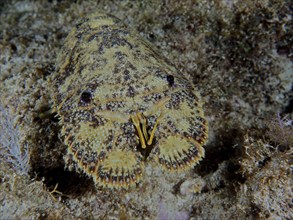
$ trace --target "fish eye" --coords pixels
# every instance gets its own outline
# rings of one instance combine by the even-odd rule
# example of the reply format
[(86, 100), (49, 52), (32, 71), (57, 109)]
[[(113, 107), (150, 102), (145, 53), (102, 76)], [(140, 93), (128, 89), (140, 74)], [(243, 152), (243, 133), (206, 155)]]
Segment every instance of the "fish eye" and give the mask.
[(174, 84), (174, 76), (172, 75), (167, 75), (167, 77), (166, 78), (169, 84), (169, 86), (173, 86)]
[(82, 93), (80, 98), (81, 102), (86, 103), (90, 103), (92, 98), (92, 96), (91, 92), (87, 91), (86, 91), (82, 92)]

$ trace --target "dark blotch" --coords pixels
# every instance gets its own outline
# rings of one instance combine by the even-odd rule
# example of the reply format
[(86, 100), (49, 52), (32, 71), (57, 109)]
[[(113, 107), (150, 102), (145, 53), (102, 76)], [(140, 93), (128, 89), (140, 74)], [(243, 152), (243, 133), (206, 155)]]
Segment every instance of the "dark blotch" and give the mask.
[(81, 95), (80, 99), (83, 103), (87, 103), (91, 102), (91, 100), (92, 96), (90, 92), (86, 91), (84, 91)]
[(172, 75), (167, 75), (167, 80), (169, 84), (169, 86), (173, 86), (174, 84), (174, 76)]

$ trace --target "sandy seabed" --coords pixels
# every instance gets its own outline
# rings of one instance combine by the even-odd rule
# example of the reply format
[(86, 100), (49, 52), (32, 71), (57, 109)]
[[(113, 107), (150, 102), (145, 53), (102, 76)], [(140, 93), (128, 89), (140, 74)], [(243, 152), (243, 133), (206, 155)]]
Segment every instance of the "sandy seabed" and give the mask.
[[(292, 4), (288, 1), (239, 1), (235, 0), (209, 1), (45, 1), (7, 1), (0, 2), (0, 91), (1, 95), (0, 136), (1, 147), (0, 152), (0, 219), (9, 219), (185, 219), (292, 219), (292, 121), (292, 53)], [(67, 35), (78, 19), (97, 10), (112, 14), (120, 18), (127, 26), (136, 30), (165, 56), (194, 83), (195, 88), (201, 93), (204, 104), (204, 109), (209, 125), (209, 139), (205, 147), (205, 159), (192, 170), (179, 173), (171, 173), (156, 166), (151, 162), (147, 164), (142, 182), (134, 189), (121, 191), (97, 188), (92, 180), (80, 172), (67, 169), (63, 158), (66, 152), (60, 132), (61, 128), (56, 117), (39, 117), (52, 108), (52, 95), (50, 82), (55, 69), (55, 61)]]

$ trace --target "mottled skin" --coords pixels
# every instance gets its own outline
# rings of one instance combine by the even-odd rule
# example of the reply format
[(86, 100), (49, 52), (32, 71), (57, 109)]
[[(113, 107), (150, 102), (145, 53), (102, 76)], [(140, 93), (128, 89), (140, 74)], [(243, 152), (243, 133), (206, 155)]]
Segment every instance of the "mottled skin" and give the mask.
[(93, 14), (81, 20), (69, 34), (57, 62), (57, 71), (53, 78), (53, 83), (55, 98), (55, 105), (60, 116), (64, 141), (68, 148), (68, 156), (67, 163), (75, 163), (77, 167), (92, 177), (98, 185), (117, 188), (122, 187), (126, 188), (138, 182), (143, 174), (144, 164), (151, 160), (156, 161), (168, 170), (180, 170), (191, 167), (197, 163), (204, 155), (203, 145), (207, 138), (207, 123), (204, 117), (199, 95), (193, 88), (192, 84), (188, 81), (163, 57), (136, 33), (123, 26), (117, 18), (103, 14)]

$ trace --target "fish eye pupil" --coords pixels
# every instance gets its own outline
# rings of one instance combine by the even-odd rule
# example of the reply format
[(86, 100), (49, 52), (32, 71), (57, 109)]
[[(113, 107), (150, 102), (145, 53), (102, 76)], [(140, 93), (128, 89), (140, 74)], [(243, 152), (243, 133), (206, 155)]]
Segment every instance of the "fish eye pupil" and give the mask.
[(84, 91), (83, 93), (82, 91), (81, 98), (80, 96), (81, 101), (85, 103), (89, 103), (91, 100), (92, 96), (90, 92), (86, 91)]
[(173, 86), (174, 84), (174, 76), (172, 75), (167, 75), (167, 80), (169, 84), (169, 86)]

